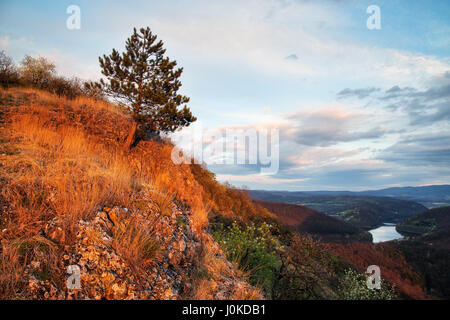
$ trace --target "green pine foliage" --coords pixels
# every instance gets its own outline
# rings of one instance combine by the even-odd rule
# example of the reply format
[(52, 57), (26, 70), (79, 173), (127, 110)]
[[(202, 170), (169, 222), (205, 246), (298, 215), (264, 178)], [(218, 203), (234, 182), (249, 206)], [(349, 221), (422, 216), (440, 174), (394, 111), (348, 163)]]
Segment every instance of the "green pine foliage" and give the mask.
[(109, 56), (105, 55), (99, 58), (102, 74), (107, 78), (95, 83), (87, 83), (88, 87), (100, 88), (108, 95), (123, 103), (129, 107), (135, 120), (144, 131), (157, 133), (164, 132), (173, 132), (197, 120), (185, 104), (189, 102), (189, 98), (178, 93), (182, 84), (179, 79), (182, 73), (183, 68), (176, 68), (177, 62), (166, 57), (162, 41), (157, 41), (157, 36), (147, 27), (137, 31), (135, 27), (133, 33), (126, 42), (125, 52), (120, 53), (114, 48)]

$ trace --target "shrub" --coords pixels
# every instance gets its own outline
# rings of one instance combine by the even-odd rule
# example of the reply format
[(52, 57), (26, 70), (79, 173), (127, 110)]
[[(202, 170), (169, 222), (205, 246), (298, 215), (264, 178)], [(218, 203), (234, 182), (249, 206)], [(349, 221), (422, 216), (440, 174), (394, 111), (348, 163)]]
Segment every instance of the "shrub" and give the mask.
[(261, 287), (265, 291), (266, 296), (270, 296), (272, 288), (281, 264), (277, 251), (280, 246), (278, 239), (272, 236), (271, 231), (271, 226), (263, 222), (259, 227), (252, 224), (242, 227), (235, 223), (229, 228), (220, 229), (212, 234), (213, 236), (225, 252), (228, 260), (232, 261), (243, 271), (249, 273), (249, 280), (251, 284)]
[(63, 96), (67, 97), (69, 99), (75, 99), (83, 94), (81, 82), (79, 79), (75, 78), (71, 79), (59, 76), (57, 76), (49, 79), (47, 84), (46, 84), (44, 89), (57, 95), (60, 97)]
[(35, 87), (39, 88), (44, 89), (52, 79), (55, 74), (56, 70), (55, 64), (50, 61), (44, 57), (39, 57), (35, 58), (28, 55), (27, 54), (21, 62), (20, 71), (20, 75), (23, 80), (28, 83)]
[(7, 88), (12, 85), (17, 85), (18, 81), (18, 72), (11, 57), (7, 56), (4, 51), (0, 51), (0, 85)]
[(394, 288), (387, 283), (383, 280), (381, 280), (381, 289), (372, 289), (368, 288), (366, 283), (368, 275), (359, 272), (352, 269), (347, 269), (343, 275), (340, 280), (340, 298), (346, 300), (391, 300), (396, 299), (396, 294)]
[(336, 277), (343, 273), (344, 267), (337, 257), (324, 250), (309, 236), (294, 234), (288, 246), (281, 252), (282, 266), (279, 277), (276, 282), (273, 292), (274, 299), (289, 300), (322, 299), (338, 299)]
[(135, 216), (132, 216), (122, 219), (118, 223), (113, 229), (113, 247), (129, 262), (130, 266), (137, 271), (138, 268), (147, 266), (159, 251), (159, 244), (155, 239), (154, 235), (151, 231), (151, 221), (139, 219)]

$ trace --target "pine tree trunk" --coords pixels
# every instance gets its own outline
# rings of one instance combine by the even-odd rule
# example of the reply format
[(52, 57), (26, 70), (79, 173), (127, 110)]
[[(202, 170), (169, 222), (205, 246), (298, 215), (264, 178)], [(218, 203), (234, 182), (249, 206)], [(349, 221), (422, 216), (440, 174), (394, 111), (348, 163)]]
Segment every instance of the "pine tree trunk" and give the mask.
[(126, 140), (124, 146), (124, 150), (130, 150), (130, 148), (133, 143), (135, 139), (135, 136), (137, 128), (137, 123), (133, 121), (132, 125), (131, 126)]

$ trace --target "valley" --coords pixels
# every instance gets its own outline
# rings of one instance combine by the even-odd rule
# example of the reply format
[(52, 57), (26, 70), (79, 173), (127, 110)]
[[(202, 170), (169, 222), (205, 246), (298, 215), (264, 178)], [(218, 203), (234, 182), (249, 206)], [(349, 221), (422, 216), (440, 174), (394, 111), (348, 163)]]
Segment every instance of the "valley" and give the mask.
[(367, 230), (373, 229), (383, 225), (383, 223), (396, 223), (406, 218), (426, 210), (426, 207), (418, 203), (408, 200), (404, 200), (387, 197), (369, 196), (359, 196), (343, 194), (337, 195), (331, 195), (326, 192), (300, 192), (252, 190), (250, 192), (253, 198), (261, 200), (280, 202), (302, 205), (326, 214), (346, 222), (354, 226)]
[[(374, 259), (379, 259), (378, 263), (391, 280), (401, 287), (404, 293), (413, 298), (436, 297), (449, 298), (450, 277), (448, 271), (450, 260), (450, 207), (439, 207), (428, 210), (421, 205), (413, 202), (391, 198), (369, 197), (360, 197), (344, 195), (335, 196), (327, 195), (307, 195), (296, 192), (251, 191), (252, 197), (276, 200), (285, 202), (274, 202), (259, 200), (253, 200), (275, 214), (280, 221), (301, 234), (306, 233), (321, 241), (326, 248), (350, 263), (361, 268), (366, 264), (373, 263)], [(392, 269), (393, 263), (388, 261), (395, 255), (402, 259), (411, 271), (418, 272), (413, 276), (405, 276), (404, 270), (398, 275), (398, 266)], [(324, 210), (329, 215), (313, 210), (317, 208)], [(417, 286), (423, 287), (425, 292), (421, 293)], [(362, 224), (363, 220), (371, 223)], [(292, 204), (300, 201), (303, 204)], [(408, 214), (407, 209), (413, 210)], [(373, 228), (368, 230), (370, 224)], [(338, 211), (348, 208), (342, 212)]]

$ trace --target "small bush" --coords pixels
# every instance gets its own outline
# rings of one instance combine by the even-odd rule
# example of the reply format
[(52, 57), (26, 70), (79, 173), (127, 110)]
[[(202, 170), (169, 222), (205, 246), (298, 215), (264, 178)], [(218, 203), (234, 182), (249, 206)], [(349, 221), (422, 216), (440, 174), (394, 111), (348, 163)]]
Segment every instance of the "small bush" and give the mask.
[(263, 222), (259, 227), (252, 224), (241, 228), (237, 223), (233, 223), (231, 227), (220, 230), (213, 233), (215, 239), (226, 253), (228, 259), (237, 265), (243, 271), (249, 273), (249, 280), (251, 284), (263, 288), (267, 296), (270, 296), (271, 290), (277, 277), (277, 273), (281, 265), (281, 262), (277, 253), (279, 246), (278, 239), (272, 236), (271, 231), (271, 226)]
[(338, 299), (336, 278), (343, 273), (344, 267), (338, 259), (321, 248), (310, 236), (294, 234), (291, 238), (287, 247), (281, 254), (281, 258), (283, 263), (280, 274), (273, 291), (273, 295), (274, 299), (289, 300), (331, 299)]
[(16, 67), (11, 57), (7, 56), (4, 51), (0, 51), (0, 85), (3, 87), (7, 88), (10, 86), (17, 85), (19, 81), (19, 75)]
[(36, 58), (26, 55), (22, 61), (19, 69), (21, 78), (23, 81), (37, 88), (44, 89), (52, 79), (56, 72), (55, 64), (50, 61), (44, 57), (36, 57)]
[(147, 266), (149, 262), (151, 262), (159, 250), (159, 243), (155, 240), (154, 235), (150, 232), (149, 221), (143, 221), (134, 216), (131, 216), (122, 220), (113, 229), (113, 246), (129, 263), (131, 267), (137, 268)]
[(344, 274), (340, 280), (340, 298), (346, 300), (391, 300), (396, 299), (396, 294), (394, 288), (387, 283), (381, 279), (381, 289), (369, 289), (366, 283), (368, 275), (361, 273), (352, 269), (347, 269)]

